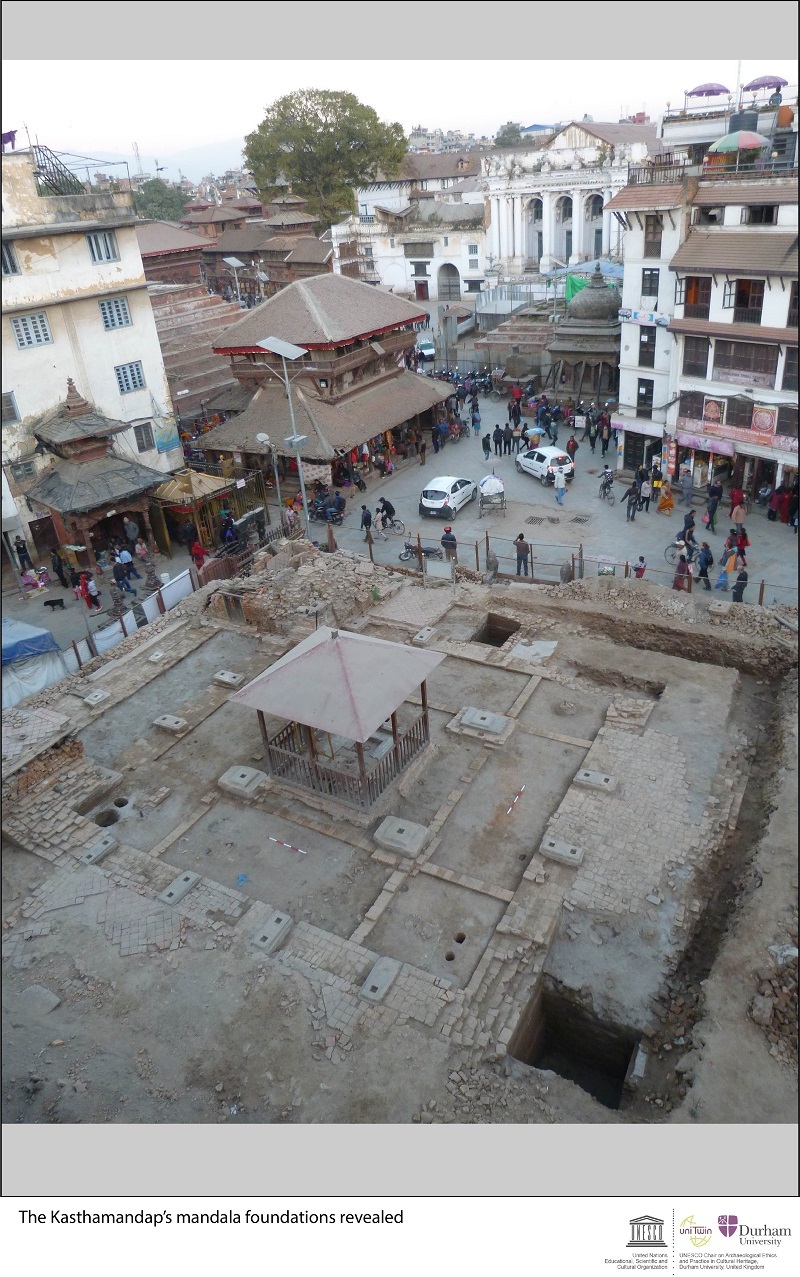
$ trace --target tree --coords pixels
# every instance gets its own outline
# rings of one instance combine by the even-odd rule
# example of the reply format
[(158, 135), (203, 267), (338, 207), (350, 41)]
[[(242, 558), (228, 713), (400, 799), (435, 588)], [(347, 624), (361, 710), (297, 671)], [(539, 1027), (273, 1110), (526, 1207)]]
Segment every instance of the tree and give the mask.
[(522, 141), (520, 126), (515, 123), (509, 122), (502, 127), (495, 137), (494, 144), (498, 148), (519, 146)]
[(175, 221), (183, 218), (186, 199), (184, 193), (166, 184), (163, 180), (156, 178), (143, 183), (136, 192), (134, 202), (137, 215), (142, 218), (171, 220)]
[(380, 172), (391, 175), (400, 168), (406, 149), (404, 130), (399, 123), (383, 124), (373, 109), (361, 103), (352, 93), (308, 89), (289, 94), (272, 103), (259, 127), (245, 138), (245, 163), (253, 171), (259, 190), (269, 190), (282, 176), (294, 191), (308, 200), (308, 211), (328, 227), (356, 210), (353, 188), (374, 181)]

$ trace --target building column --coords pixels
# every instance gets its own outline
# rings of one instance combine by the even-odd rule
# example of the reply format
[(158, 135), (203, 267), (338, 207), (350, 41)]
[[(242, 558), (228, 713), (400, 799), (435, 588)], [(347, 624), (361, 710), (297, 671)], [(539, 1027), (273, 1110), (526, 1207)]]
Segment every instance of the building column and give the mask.
[(525, 254), (523, 237), (522, 214), (522, 197), (518, 195), (513, 197), (514, 250), (514, 256), (518, 263), (520, 270), (522, 266)]
[(499, 226), (499, 210), (500, 202), (497, 197), (492, 196), (489, 201), (489, 215), (490, 219), (487, 240), (488, 255), (496, 260), (500, 255)]
[(603, 190), (604, 209), (603, 214), (603, 235), (602, 239), (603, 255), (607, 256), (611, 254), (612, 233), (613, 227), (616, 223), (616, 220), (611, 212), (604, 207), (610, 201), (612, 194), (611, 190)]
[(542, 234), (543, 238), (542, 253), (542, 259), (548, 259), (553, 256), (554, 233), (554, 215), (553, 194), (549, 191), (542, 191)]
[(513, 224), (513, 214), (512, 199), (510, 196), (506, 196), (503, 202), (504, 232), (504, 247), (503, 254), (509, 273), (511, 270), (511, 262), (514, 252), (513, 233), (514, 229)]
[(582, 260), (584, 252), (585, 232), (584, 211), (586, 192), (576, 190), (571, 193), (572, 203), (572, 253), (569, 259), (569, 265), (576, 264)]

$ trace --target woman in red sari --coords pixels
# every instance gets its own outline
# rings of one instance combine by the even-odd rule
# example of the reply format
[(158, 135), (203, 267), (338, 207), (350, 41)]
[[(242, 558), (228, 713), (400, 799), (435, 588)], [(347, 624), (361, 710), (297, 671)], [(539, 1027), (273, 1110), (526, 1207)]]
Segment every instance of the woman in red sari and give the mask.
[(209, 557), (208, 553), (201, 544), (199, 540), (195, 540), (190, 551), (191, 556), (198, 570), (202, 568), (206, 558)]
[(733, 520), (733, 511), (744, 501), (744, 493), (742, 489), (738, 487), (735, 487), (731, 489), (729, 496), (730, 502), (730, 510), (729, 519)]

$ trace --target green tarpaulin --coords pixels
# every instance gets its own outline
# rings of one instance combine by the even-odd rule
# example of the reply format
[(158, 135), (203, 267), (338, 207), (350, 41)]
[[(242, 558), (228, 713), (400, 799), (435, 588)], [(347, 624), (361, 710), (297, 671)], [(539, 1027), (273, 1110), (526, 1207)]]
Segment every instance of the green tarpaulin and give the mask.
[[(583, 278), (573, 274), (565, 276), (565, 295), (566, 301), (568, 304), (577, 293), (587, 286), (589, 282), (589, 278)], [(606, 280), (607, 287), (614, 288), (617, 286), (617, 280)]]

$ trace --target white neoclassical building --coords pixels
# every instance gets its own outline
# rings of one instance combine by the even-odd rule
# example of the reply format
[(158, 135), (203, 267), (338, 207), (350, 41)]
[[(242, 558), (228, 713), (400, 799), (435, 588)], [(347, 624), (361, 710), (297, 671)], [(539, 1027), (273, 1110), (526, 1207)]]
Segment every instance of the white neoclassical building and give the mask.
[(543, 146), (495, 151), (483, 158), (482, 165), (488, 212), (487, 260), (491, 269), (504, 279), (548, 271), (559, 265), (574, 265), (601, 256), (620, 256), (623, 228), (606, 205), (627, 183), (628, 164), (640, 164), (661, 150), (655, 125), (629, 123), (595, 123), (589, 120), (564, 126)]

